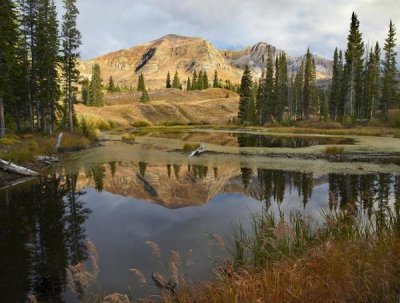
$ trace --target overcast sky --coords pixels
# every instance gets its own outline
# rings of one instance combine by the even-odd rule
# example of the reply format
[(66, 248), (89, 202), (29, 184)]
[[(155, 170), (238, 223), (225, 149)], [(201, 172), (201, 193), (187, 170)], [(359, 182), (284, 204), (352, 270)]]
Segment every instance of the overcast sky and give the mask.
[[(345, 48), (352, 10), (358, 14), (364, 40), (372, 44), (378, 41), (383, 45), (390, 18), (397, 25), (398, 41), (400, 36), (400, 0), (255, 0), (77, 0), (80, 13), (78, 24), (83, 37), (81, 53), (83, 59), (89, 59), (122, 48), (128, 48), (137, 44), (153, 40), (168, 34), (176, 34), (188, 36), (200, 36), (211, 42), (218, 48), (236, 49), (255, 44), (259, 41), (264, 41), (284, 50), (291, 55), (302, 55), (309, 45), (312, 52), (331, 59), (335, 46)], [(56, 0), (61, 15), (62, 12), (62, 0)]]

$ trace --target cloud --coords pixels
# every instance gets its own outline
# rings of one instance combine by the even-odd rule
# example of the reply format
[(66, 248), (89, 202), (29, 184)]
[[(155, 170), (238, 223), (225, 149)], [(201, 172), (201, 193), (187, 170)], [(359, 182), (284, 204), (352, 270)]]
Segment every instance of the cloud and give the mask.
[[(351, 14), (354, 10), (359, 16), (364, 40), (371, 45), (378, 41), (383, 45), (389, 21), (391, 18), (400, 31), (400, 1), (396, 0), (280, 0), (223, 0), (120, 0), (116, 1), (100, 0), (77, 0), (80, 13), (78, 24), (83, 36), (82, 57), (88, 59), (117, 49), (130, 47), (171, 33), (190, 36), (200, 36), (210, 41), (220, 48), (238, 48), (248, 46), (260, 41), (264, 41), (283, 49), (292, 55), (302, 55), (308, 46), (317, 54), (330, 58), (336, 45), (345, 50)], [(61, 0), (56, 0), (61, 15)]]

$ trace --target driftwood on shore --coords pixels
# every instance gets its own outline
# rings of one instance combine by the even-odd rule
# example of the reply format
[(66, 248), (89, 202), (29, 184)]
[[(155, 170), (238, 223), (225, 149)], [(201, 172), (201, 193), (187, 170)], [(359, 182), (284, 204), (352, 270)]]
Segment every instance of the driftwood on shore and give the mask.
[(59, 158), (55, 157), (45, 156), (37, 156), (35, 159), (40, 162), (44, 163), (48, 165), (53, 164), (51, 163), (59, 162)]
[(28, 176), (35, 177), (40, 175), (36, 172), (21, 166), (19, 166), (13, 163), (5, 161), (0, 159), (0, 169), (4, 170), (4, 171), (16, 174), (23, 176)]
[(207, 147), (204, 145), (201, 146), (195, 150), (193, 151), (192, 152), (189, 156), (189, 158), (196, 156), (200, 156), (201, 154), (206, 152), (207, 151)]

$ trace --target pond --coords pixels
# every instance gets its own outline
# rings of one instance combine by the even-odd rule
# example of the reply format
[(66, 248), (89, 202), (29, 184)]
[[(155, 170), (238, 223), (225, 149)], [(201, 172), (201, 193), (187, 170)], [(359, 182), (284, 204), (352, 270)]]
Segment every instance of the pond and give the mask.
[(202, 131), (196, 130), (191, 131), (160, 132), (138, 133), (141, 135), (159, 138), (172, 138), (181, 140), (185, 142), (199, 142), (224, 146), (243, 147), (285, 148), (302, 148), (317, 145), (351, 145), (355, 143), (355, 139), (341, 137), (300, 135), (292, 136), (273, 134), (260, 134), (248, 132), (218, 131), (213, 131), (211, 132), (206, 130)]
[[(171, 275), (169, 261), (179, 255), (179, 270), (185, 279), (192, 283), (212, 277), (213, 267), (227, 257), (232, 237), (240, 224), (249, 230), (252, 216), (263, 211), (288, 214), (297, 211), (319, 222), (322, 212), (337, 209), (345, 209), (350, 212), (361, 212), (366, 216), (375, 216), (377, 220), (384, 220), (389, 208), (400, 203), (400, 176), (388, 166), (373, 167), (357, 165), (353, 170), (349, 164), (344, 164), (345, 169), (335, 164), (311, 166), (310, 161), (298, 166), (287, 160), (275, 167), (279, 160), (250, 159), (243, 156), (235, 160), (207, 155), (191, 160), (186, 154), (152, 149), (140, 144), (130, 145), (119, 142), (72, 155), (62, 163), (50, 169), (43, 178), (0, 191), (0, 256), (2, 272), (0, 276), (0, 295), (4, 302), (23, 302), (28, 295), (34, 294), (39, 302), (77, 302), (84, 293), (111, 292), (127, 293), (139, 297), (158, 293), (151, 280), (151, 273), (158, 272), (167, 278)], [(146, 279), (148, 283), (140, 284), (140, 278)]]

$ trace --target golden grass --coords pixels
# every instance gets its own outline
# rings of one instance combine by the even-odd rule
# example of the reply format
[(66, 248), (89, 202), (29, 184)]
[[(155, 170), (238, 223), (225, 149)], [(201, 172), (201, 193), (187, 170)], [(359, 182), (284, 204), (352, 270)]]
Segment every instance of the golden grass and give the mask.
[(356, 219), (350, 214), (343, 213), (339, 215), (327, 216), (324, 225), (312, 227), (311, 222), (298, 218), (287, 224), (282, 217), (279, 221), (267, 217), (255, 223), (253, 235), (243, 235), (235, 239), (234, 260), (225, 262), (216, 272), (215, 280), (190, 289), (186, 287), (182, 288), (176, 296), (164, 296), (164, 302), (197, 303), (266, 302), (398, 302), (398, 290), (400, 286), (400, 240), (398, 215), (390, 217), (385, 225), (374, 229), (360, 226), (360, 218)]
[(194, 143), (185, 143), (183, 146), (183, 150), (186, 151), (192, 151), (200, 147), (200, 144)]
[(62, 139), (62, 142), (60, 147), (60, 151), (76, 151), (88, 148), (91, 146), (92, 142), (88, 137), (77, 134), (75, 134), (65, 133)]
[(123, 133), (122, 138), (123, 141), (134, 142), (136, 138), (134, 134), (132, 133), (126, 133), (128, 134), (124, 134)]
[(342, 154), (344, 151), (344, 147), (340, 146), (327, 146), (324, 151), (325, 154), (331, 155)]

